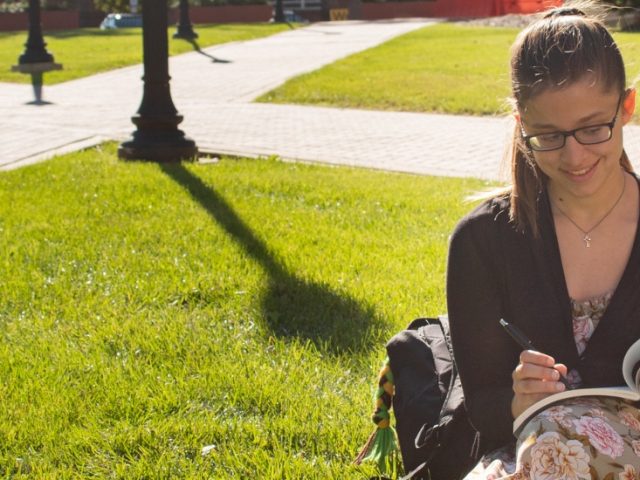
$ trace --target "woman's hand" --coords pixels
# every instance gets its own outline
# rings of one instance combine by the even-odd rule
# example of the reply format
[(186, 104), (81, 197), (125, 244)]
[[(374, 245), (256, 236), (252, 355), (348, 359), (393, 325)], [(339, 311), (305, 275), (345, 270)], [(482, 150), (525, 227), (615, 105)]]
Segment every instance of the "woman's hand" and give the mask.
[(550, 395), (564, 390), (565, 386), (559, 381), (561, 375), (566, 376), (567, 372), (566, 366), (562, 364), (556, 364), (553, 357), (536, 351), (527, 350), (520, 353), (520, 362), (512, 373), (514, 395), (511, 406), (512, 414), (515, 418), (532, 404)]

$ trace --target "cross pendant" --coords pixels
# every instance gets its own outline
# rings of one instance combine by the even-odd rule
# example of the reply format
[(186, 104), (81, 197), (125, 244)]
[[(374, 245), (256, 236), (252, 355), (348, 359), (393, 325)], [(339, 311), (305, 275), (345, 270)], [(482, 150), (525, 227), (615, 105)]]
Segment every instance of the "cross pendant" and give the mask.
[(590, 247), (591, 240), (592, 240), (588, 233), (586, 234), (585, 234), (583, 238), (583, 242), (585, 243), (585, 247), (588, 248)]

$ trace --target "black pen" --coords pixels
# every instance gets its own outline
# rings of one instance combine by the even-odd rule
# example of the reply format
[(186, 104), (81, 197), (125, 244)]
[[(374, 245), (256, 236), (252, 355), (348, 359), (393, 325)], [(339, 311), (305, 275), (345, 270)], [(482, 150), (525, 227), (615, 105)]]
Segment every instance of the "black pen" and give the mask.
[[(542, 352), (535, 347), (530, 339), (518, 328), (514, 325), (507, 322), (503, 319), (499, 319), (499, 323), (513, 339), (517, 342), (519, 346), (525, 350), (532, 350)], [(558, 372), (559, 374), (559, 381), (564, 385), (567, 390), (572, 390), (573, 388), (568, 381), (567, 378)]]

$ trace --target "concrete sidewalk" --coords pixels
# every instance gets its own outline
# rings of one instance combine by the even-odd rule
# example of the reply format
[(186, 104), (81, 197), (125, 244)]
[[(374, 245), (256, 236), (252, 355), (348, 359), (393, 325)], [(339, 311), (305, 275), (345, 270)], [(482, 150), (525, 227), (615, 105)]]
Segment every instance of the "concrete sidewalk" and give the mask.
[[(416, 173), (453, 176), (471, 176), (492, 179), (500, 178), (500, 164), (511, 127), (506, 118), (438, 115), (250, 103), (253, 99), (299, 74), (312, 71), (353, 53), (375, 46), (397, 36), (434, 23), (427, 19), (393, 21), (320, 23), (257, 40), (222, 45), (170, 58), (171, 87), (174, 103), (185, 119), (180, 128), (196, 141), (202, 152), (255, 156), (278, 155), (286, 159), (323, 162)], [(56, 154), (81, 149), (108, 139), (124, 140), (135, 130), (130, 118), (135, 112), (142, 98), (142, 66), (138, 65), (52, 86), (45, 86), (44, 97), (51, 105), (37, 106), (25, 104), (32, 99), (31, 87), (26, 85), (0, 84), (0, 169), (11, 169), (47, 159)], [(631, 158), (640, 145), (640, 127), (626, 127), (626, 142)]]

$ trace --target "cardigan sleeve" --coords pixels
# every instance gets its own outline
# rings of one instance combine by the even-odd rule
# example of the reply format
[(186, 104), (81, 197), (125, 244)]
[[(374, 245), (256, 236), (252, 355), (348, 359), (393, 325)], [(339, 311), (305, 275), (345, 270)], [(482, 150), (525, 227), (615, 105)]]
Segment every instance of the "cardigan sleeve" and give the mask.
[(467, 407), (471, 422), (484, 438), (499, 446), (513, 439), (512, 426), (511, 402), (513, 397), (511, 373), (517, 364), (519, 352), (499, 325), (499, 319), (505, 317), (502, 284), (506, 279), (500, 279), (502, 269), (498, 268), (500, 246), (494, 241), (500, 233), (498, 223), (486, 204), (461, 221), (451, 238), (448, 260), (447, 277), (447, 300), (454, 354), (462, 383)]

